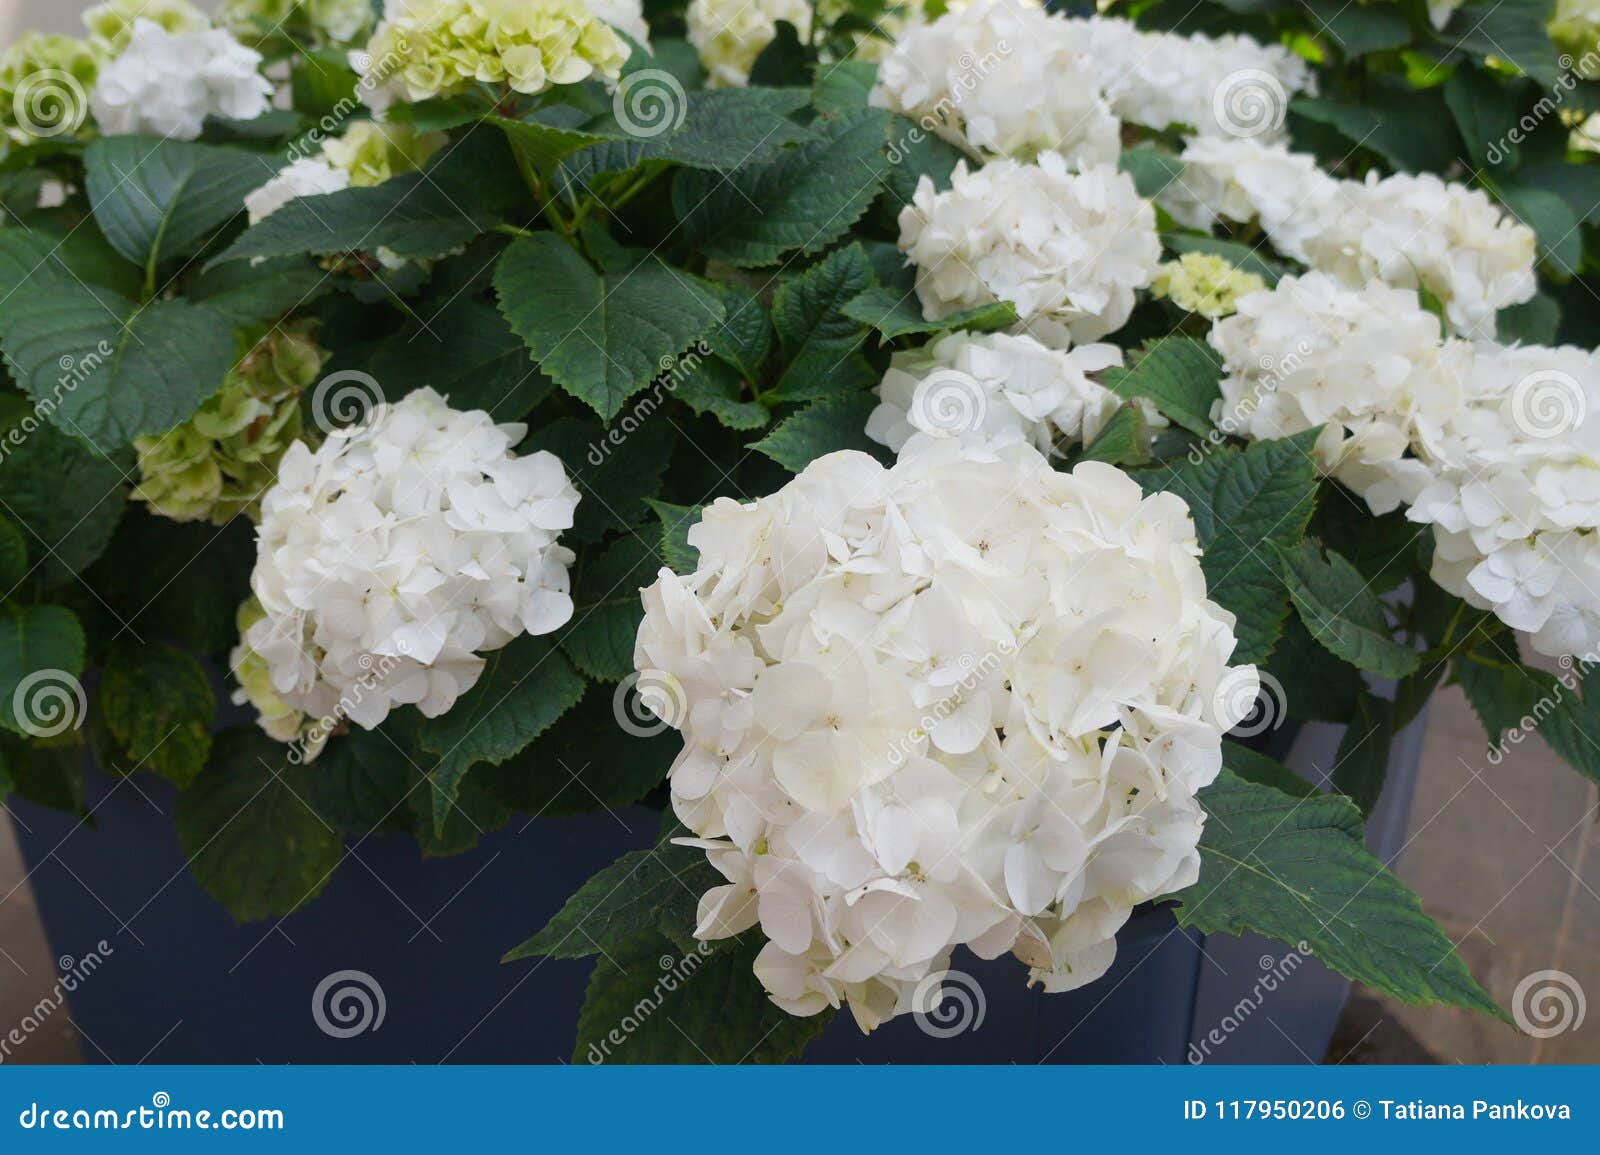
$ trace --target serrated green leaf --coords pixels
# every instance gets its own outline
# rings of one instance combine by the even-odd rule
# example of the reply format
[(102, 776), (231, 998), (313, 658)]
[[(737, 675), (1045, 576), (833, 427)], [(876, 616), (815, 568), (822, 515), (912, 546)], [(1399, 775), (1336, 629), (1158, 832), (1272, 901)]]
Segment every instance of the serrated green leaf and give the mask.
[(1370, 814), (1377, 802), (1386, 780), (1392, 741), (1396, 728), (1394, 703), (1364, 690), (1358, 694), (1355, 712), (1340, 741), (1332, 774), (1334, 789), (1350, 798), (1364, 816)]
[(1213, 403), (1220, 398), (1219, 383), (1223, 375), (1221, 356), (1205, 342), (1187, 337), (1164, 337), (1148, 343), (1130, 357), (1131, 365), (1126, 368), (1114, 366), (1102, 371), (1101, 383), (1124, 398), (1142, 397), (1151, 400), (1162, 413), (1185, 429), (1203, 436), (1211, 430), (1210, 414)]
[(562, 648), (581, 672), (592, 679), (617, 683), (634, 671), (633, 654), (635, 638), (644, 613), (639, 591), (653, 582), (662, 563), (657, 552), (634, 533), (613, 541), (603, 552), (590, 552), (584, 559), (573, 590), (574, 610), (572, 622), (559, 633)]
[(1222, 743), (1223, 764), (1226, 769), (1247, 782), (1272, 788), (1293, 797), (1309, 797), (1318, 794), (1316, 786), (1300, 777), (1281, 762), (1230, 739), (1224, 739)]
[(244, 196), (274, 177), (281, 163), (276, 155), (137, 135), (114, 135), (93, 140), (84, 152), (86, 188), (95, 217), (106, 237), (121, 254), (141, 267), (154, 268), (175, 257), (191, 255), (213, 230), (244, 211)]
[(1150, 433), (1142, 413), (1136, 404), (1127, 403), (1119, 407), (1100, 429), (1092, 443), (1085, 447), (1077, 461), (1095, 461), (1124, 466), (1146, 464), (1150, 459)]
[(1264, 682), (1269, 674), (1281, 688), (1287, 714), (1299, 719), (1345, 724), (1354, 716), (1357, 697), (1363, 687), (1360, 672), (1342, 661), (1331, 661), (1327, 650), (1314, 640), (1296, 615), (1285, 618), (1283, 630), (1262, 670)]
[(919, 301), (914, 291), (879, 285), (869, 288), (847, 303), (844, 309), (846, 315), (876, 329), (886, 341), (909, 334), (938, 334), (961, 330), (984, 332), (1010, 328), (1018, 319), (1014, 305), (1001, 301), (962, 310), (932, 321), (924, 318)]
[(1262, 663), (1270, 653), (1288, 610), (1288, 598), (1271, 545), (1292, 548), (1302, 539), (1315, 503), (1319, 475), (1311, 453), (1319, 428), (1290, 437), (1254, 442), (1241, 453), (1219, 449), (1195, 464), (1172, 465), (1138, 474), (1146, 489), (1172, 491), (1185, 499), (1194, 517), (1210, 598), (1237, 615), (1234, 662)]
[(733, 366), (718, 358), (700, 358), (677, 382), (673, 390), (674, 395), (697, 413), (709, 413), (729, 429), (752, 430), (764, 427), (770, 420), (770, 413), (766, 406), (745, 396), (745, 376)]
[(331, 276), (306, 257), (287, 257), (264, 262), (259, 265), (232, 262), (206, 271), (189, 283), (186, 296), (219, 313), (235, 326), (249, 327), (269, 322), (286, 313), (303, 308), (332, 287)]
[(317, 768), (288, 763), (285, 745), (270, 740), (253, 725), (230, 728), (216, 736), (210, 765), (178, 799), (174, 816), (179, 842), (195, 880), (239, 922), (289, 915), (314, 899), (326, 885), (342, 858), (343, 839), (314, 811), (308, 801), (309, 780)]
[(32, 605), (0, 613), (0, 726), (25, 735), (50, 736), (81, 727), (85, 718), (85, 693), (78, 679), (85, 664), (85, 639), (81, 625), (69, 609), (52, 605)]
[(1240, 934), (1251, 930), (1283, 942), (1307, 944), (1312, 955), (1329, 968), (1410, 1005), (1445, 1004), (1505, 1016), (1465, 969), (1448, 937), (1423, 913), (1419, 899), (1363, 847), (1361, 814), (1348, 800), (1334, 795), (1296, 799), (1268, 787), (1250, 783), (1226, 771), (1198, 796), (1208, 815), (1200, 842), (1200, 880), (1177, 895), (1179, 921), (1208, 933)]
[(419, 732), (422, 747), (438, 758), (430, 773), (434, 829), (442, 832), (465, 775), (476, 762), (502, 763), (524, 748), (582, 697), (585, 683), (548, 639), (523, 635), (490, 654), (478, 682), (443, 715), (425, 720)]
[(1398, 679), (1417, 671), (1421, 656), (1412, 648), (1395, 640), (1380, 601), (1360, 572), (1338, 553), (1329, 551), (1325, 559), (1315, 543), (1303, 540), (1293, 549), (1276, 547), (1283, 562), (1283, 575), (1296, 610), (1313, 638), (1342, 660), (1384, 678)]
[(502, 313), (526, 344), (543, 372), (608, 420), (619, 412), (625, 400), (669, 367), (674, 356), (701, 338), (725, 317), (721, 300), (690, 276), (651, 256), (621, 274), (599, 273), (569, 243), (548, 232), (514, 241), (499, 262), (494, 279)]
[(884, 448), (866, 437), (865, 428), (867, 418), (878, 402), (869, 392), (840, 395), (812, 403), (784, 420), (767, 436), (749, 447), (764, 454), (794, 473), (799, 473), (813, 460), (826, 454), (842, 450), (860, 450), (879, 456)]
[(777, 384), (761, 398), (769, 404), (792, 403), (834, 398), (865, 393), (880, 382), (880, 374), (864, 356), (858, 353), (845, 352), (835, 355), (826, 350), (819, 350), (794, 362), (785, 369)]
[(688, 543), (688, 531), (701, 518), (701, 507), (679, 505), (650, 499), (647, 503), (657, 515), (660, 525), (661, 539), (660, 554), (665, 564), (681, 575), (694, 572), (698, 565), (698, 552)]
[(116, 768), (125, 774), (144, 769), (174, 782), (182, 790), (203, 771), (211, 748), (211, 729), (216, 713), (216, 702), (209, 678), (194, 659), (160, 642), (141, 643), (126, 637), (114, 645), (105, 663), (98, 701), (103, 720), (128, 762)]
[(759, 381), (774, 338), (773, 328), (766, 309), (753, 294), (732, 286), (711, 282), (706, 285), (723, 302), (725, 317), (706, 336), (707, 343), (715, 355), (738, 370), (747, 382), (755, 383)]
[(1402, 508), (1383, 515), (1374, 515), (1363, 499), (1341, 488), (1330, 487), (1330, 493), (1320, 505), (1310, 527), (1310, 533), (1349, 561), (1377, 595), (1397, 588), (1413, 572), (1417, 543), (1431, 533), (1429, 527), (1408, 520)]
[(878, 67), (875, 62), (858, 60), (843, 60), (820, 69), (814, 81), (812, 101), (820, 113), (831, 115), (867, 107), (869, 95), (877, 79)]
[(724, 881), (708, 863), (704, 851), (663, 841), (651, 848), (629, 852), (588, 879), (539, 932), (505, 954), (503, 963), (532, 957), (581, 958), (621, 948), (628, 940), (645, 931), (657, 932), (682, 950), (693, 949), (697, 907), (701, 894)]
[(869, 108), (822, 121), (814, 130), (816, 136), (782, 153), (770, 163), (746, 168), (725, 176), (688, 170), (679, 173), (673, 184), (673, 204), (680, 218), (683, 240), (692, 250), (742, 268), (775, 264), (788, 252), (814, 253), (826, 249), (861, 217), (878, 193), (887, 162), (884, 156), (887, 113)]
[(331, 740), (316, 760), (307, 787), (306, 798), (324, 819), (358, 841), (375, 833), (407, 829), (411, 815), (407, 802), (417, 776), (411, 760), (416, 757), (414, 711), (394, 711), (376, 730), (355, 727)]
[(830, 1015), (790, 1016), (770, 1001), (751, 970), (763, 939), (753, 934), (715, 944), (703, 943), (681, 954), (671, 940), (651, 931), (639, 934), (597, 961), (579, 1018), (574, 1063), (778, 1063), (798, 1055), (825, 1026)]
[(527, 347), (494, 306), (464, 294), (383, 342), (365, 365), (391, 402), (418, 387), (430, 386), (446, 397), (454, 408), (484, 410), (501, 422), (518, 421), (553, 390), (553, 382), (530, 363)]

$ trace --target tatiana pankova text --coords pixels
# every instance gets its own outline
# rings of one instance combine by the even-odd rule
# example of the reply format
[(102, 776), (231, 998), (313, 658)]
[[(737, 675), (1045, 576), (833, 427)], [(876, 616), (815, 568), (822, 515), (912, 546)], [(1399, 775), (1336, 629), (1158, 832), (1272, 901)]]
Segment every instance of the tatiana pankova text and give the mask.
[(1405, 1121), (1460, 1120), (1472, 1119), (1493, 1120), (1571, 1120), (1571, 1110), (1569, 1104), (1528, 1102), (1519, 1098), (1508, 1101), (1489, 1101), (1477, 1098), (1466, 1103), (1431, 1102), (1420, 1100), (1397, 1101), (1377, 1099), (1379, 1110), (1375, 1115), (1378, 1119)]

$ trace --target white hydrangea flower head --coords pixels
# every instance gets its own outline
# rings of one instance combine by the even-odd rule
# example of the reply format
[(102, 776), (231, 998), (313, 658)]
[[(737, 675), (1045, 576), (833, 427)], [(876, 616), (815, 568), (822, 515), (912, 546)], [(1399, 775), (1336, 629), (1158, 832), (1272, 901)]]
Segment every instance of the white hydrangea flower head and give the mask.
[(1375, 281), (1355, 290), (1320, 272), (1282, 278), (1274, 288), (1246, 295), (1237, 302), (1237, 313), (1214, 324), (1207, 339), (1223, 358), (1225, 374), (1211, 420), (1220, 430), (1253, 439), (1278, 438), (1325, 426), (1316, 448), (1320, 466), (1366, 498), (1376, 513), (1385, 513), (1414, 498), (1432, 477), (1428, 467), (1407, 452), (1415, 445), (1436, 445), (1462, 399), (1459, 375), (1446, 364), (1439, 318), (1421, 307), (1415, 293)]
[(809, 0), (690, 0), (686, 14), (688, 40), (697, 51), (711, 86), (743, 86), (748, 83), (750, 71), (759, 55), (776, 37), (780, 21), (794, 26), (802, 42), (810, 39), (814, 9)]
[(260, 187), (246, 195), (244, 203), (247, 210), (249, 223), (253, 225), (294, 199), (336, 192), (349, 187), (349, 176), (344, 170), (333, 166), (322, 155), (299, 158), (281, 170)]
[(568, 570), (575, 556), (557, 540), (570, 527), (579, 497), (559, 459), (546, 451), (520, 456), (511, 451), (527, 432), (521, 424), (496, 424), (485, 411), (455, 411), (434, 390), (423, 387), (391, 405), (381, 405), (360, 425), (333, 431), (316, 452), (297, 441), (278, 464), (278, 482), (264, 497), (252, 587), (265, 615), (247, 629), (242, 642), (270, 668), (272, 686), (286, 707), (312, 717), (346, 717), (368, 729), (380, 724), (394, 705), (413, 704), (429, 718), (443, 713), (477, 681), (485, 664), (481, 654), (503, 647), (521, 633), (549, 634), (572, 616)]
[(1008, 157), (1029, 161), (1043, 151), (1056, 151), (1073, 164), (1115, 163), (1120, 153), (1120, 126), (1102, 96), (1093, 63), (1085, 54), (1086, 40), (1068, 20), (1007, 0), (987, 0), (947, 12), (929, 24), (907, 30), (880, 65), (869, 103), (907, 116), (977, 158)]
[(650, 29), (644, 14), (642, 0), (586, 0), (586, 6), (593, 15), (629, 37), (647, 50), (650, 44)]
[(1160, 263), (1161, 251), (1152, 205), (1138, 195), (1131, 178), (1111, 165), (1094, 165), (1074, 173), (1059, 154), (1045, 151), (1032, 164), (1000, 159), (970, 172), (964, 162), (957, 165), (948, 190), (940, 193), (925, 175), (899, 218), (900, 247), (916, 267), (916, 287), (925, 319), (936, 320), (965, 309), (1003, 300), (1015, 305), (1024, 328), (1048, 344), (1063, 348), (1073, 343), (1095, 341), (1123, 326), (1133, 309), (1136, 291), (1149, 285)]
[(1258, 688), (1254, 667), (1231, 667), (1233, 616), (1209, 602), (1188, 507), (1172, 493), (1146, 497), (1126, 473), (1094, 462), (1063, 474), (1024, 441), (980, 453), (954, 439), (933, 439), (889, 468), (855, 451), (822, 456), (775, 494), (747, 504), (718, 500), (689, 532), (699, 567), (687, 577), (664, 570), (646, 591), (634, 659), (658, 713), (683, 732), (684, 746), (671, 773), (672, 806), (726, 882), (701, 896), (697, 936), (716, 940), (759, 924), (766, 941), (753, 969), (777, 1005), (797, 1016), (848, 1003), (863, 1030), (911, 1008), (914, 991), (963, 944), (984, 958), (1014, 950), (1048, 990), (1066, 990), (1096, 980), (1113, 961), (1115, 934), (1136, 904), (1195, 882), (1204, 814), (1194, 795), (1220, 772), (1222, 735), (1238, 721)]
[(1527, 635), (1537, 651), (1553, 656), (1576, 654), (1592, 659), (1600, 650), (1600, 415), (1600, 353), (1572, 347), (1508, 347), (1486, 342), (1473, 346), (1463, 368), (1465, 400), (1430, 455), (1435, 479), (1417, 498), (1407, 516), (1434, 527), (1436, 545), (1432, 573), (1441, 586)]
[(1122, 362), (1122, 351), (1110, 344), (1083, 345), (1066, 352), (1048, 347), (1027, 334), (952, 332), (923, 347), (894, 353), (879, 389), (880, 402), (868, 419), (866, 434), (897, 453), (914, 450), (926, 439), (955, 437), (968, 447), (999, 447), (1020, 441), (1032, 444), (1044, 455), (1092, 440), (1121, 403), (1120, 398), (1089, 375)]
[(259, 71), (262, 55), (238, 43), (225, 31), (210, 29), (173, 33), (148, 20), (136, 20), (126, 46), (98, 75), (89, 103), (99, 129), (107, 135), (142, 133), (191, 141), (199, 136), (208, 115), (238, 120), (251, 120), (268, 111), (273, 86)]
[(1207, 231), (1219, 219), (1243, 224), (1259, 219), (1279, 253), (1305, 262), (1304, 236), (1328, 211), (1328, 203), (1337, 196), (1337, 180), (1327, 174), (1310, 154), (1292, 152), (1284, 142), (1267, 142), (1256, 138), (1192, 137), (1185, 142), (1181, 175), (1158, 194), (1156, 201), (1184, 226)]
[(1318, 224), (1308, 226), (1303, 244), (1308, 264), (1358, 286), (1376, 277), (1405, 288), (1426, 287), (1442, 303), (1453, 331), (1468, 337), (1493, 337), (1496, 311), (1530, 300), (1537, 291), (1535, 271), (1537, 248), (1534, 232), (1495, 204), (1485, 192), (1429, 174), (1397, 174), (1381, 179), (1371, 172), (1364, 182), (1340, 181), (1332, 213), (1318, 205)]
[(1247, 36), (1230, 34), (1218, 37), (1142, 31), (1123, 18), (1097, 16), (1073, 19), (1098, 70), (1113, 113), (1122, 120), (1159, 130), (1184, 125), (1203, 136), (1283, 139), (1288, 103), (1297, 93), (1316, 93), (1315, 76), (1307, 62), (1280, 45), (1264, 45)]

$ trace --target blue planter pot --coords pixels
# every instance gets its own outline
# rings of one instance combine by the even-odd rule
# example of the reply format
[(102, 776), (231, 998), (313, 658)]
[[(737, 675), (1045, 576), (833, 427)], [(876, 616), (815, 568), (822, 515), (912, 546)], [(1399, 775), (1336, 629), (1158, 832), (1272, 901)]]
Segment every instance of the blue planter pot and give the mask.
[[(463, 856), (424, 861), (408, 837), (387, 834), (354, 844), (325, 892), (305, 910), (281, 921), (238, 925), (192, 881), (173, 829), (171, 789), (143, 778), (135, 783), (92, 773), (89, 786), (94, 828), (63, 814), (13, 802), (17, 831), (53, 952), (59, 958), (103, 957), (69, 998), (89, 1061), (126, 1063), (567, 1062), (590, 963), (556, 959), (500, 965), (501, 954), (542, 924), (585, 879), (624, 852), (652, 843), (659, 817), (641, 808), (566, 819), (517, 820)], [(838, 1015), (805, 1056), (811, 1062), (1301, 1062), (1322, 1057), (1349, 986), (1313, 961), (1298, 961), (1253, 1016), (1240, 1010), (1287, 951), (1261, 938), (1209, 938), (1181, 930), (1167, 910), (1142, 908), (1119, 933), (1117, 963), (1104, 979), (1072, 994), (1046, 995), (1026, 989), (1022, 966), (1008, 957), (986, 963), (962, 952), (953, 964), (976, 980), (984, 1008), (948, 1037), (907, 1015), (864, 1038), (846, 1014)], [(1397, 738), (1388, 783), (1369, 831), (1378, 854), (1390, 859), (1403, 840), (1421, 742), (1421, 721)], [(327, 997), (314, 1014), (318, 985), (345, 971), (364, 972), (382, 989), (382, 1025), (346, 1037)], [(1311, 725), (1298, 734), (1286, 761), (1314, 780), (1331, 764), (1339, 730)]]

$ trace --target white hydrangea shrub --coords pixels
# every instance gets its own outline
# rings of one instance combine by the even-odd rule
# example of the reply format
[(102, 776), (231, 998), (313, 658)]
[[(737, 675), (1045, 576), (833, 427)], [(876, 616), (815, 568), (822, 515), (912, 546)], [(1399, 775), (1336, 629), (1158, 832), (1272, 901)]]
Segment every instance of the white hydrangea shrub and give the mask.
[(332, 431), (316, 451), (297, 441), (280, 460), (278, 482), (264, 497), (252, 587), (265, 615), (247, 629), (243, 642), (269, 665), (273, 687), (288, 705), (312, 717), (342, 716), (370, 729), (380, 724), (395, 705), (414, 704), (429, 718), (443, 713), (478, 680), (484, 666), (482, 654), (502, 647), (522, 633), (547, 634), (573, 615), (568, 570), (575, 556), (557, 540), (571, 525), (579, 497), (559, 459), (545, 451), (519, 456), (511, 451), (527, 432), (521, 424), (498, 424), (484, 411), (458, 411), (425, 387), (378, 408), (360, 425)]
[(263, 57), (242, 45), (224, 30), (210, 29), (172, 33), (150, 20), (137, 19), (126, 47), (98, 73), (89, 101), (99, 130), (108, 135), (142, 133), (184, 140), (197, 139), (208, 115), (241, 121), (257, 118), (268, 110), (273, 88), (259, 70)]
[(864, 1030), (913, 1007), (962, 944), (985, 958), (1013, 951), (1047, 990), (1069, 990), (1099, 978), (1115, 956), (1114, 935), (1136, 904), (1194, 882), (1204, 814), (1194, 795), (1220, 772), (1222, 736), (1252, 707), (1259, 683), (1253, 666), (1231, 667), (1233, 616), (1207, 600), (1193, 524), (1180, 497), (1144, 494), (1127, 474), (1095, 462), (1061, 473), (1026, 442), (979, 454), (948, 438), (933, 441), (887, 469), (865, 454), (844, 451), (817, 459), (779, 492), (747, 504), (719, 499), (689, 532), (699, 568), (685, 577), (664, 569), (646, 593), (634, 659), (657, 711), (685, 735), (671, 775), (672, 806), (726, 882), (701, 896), (697, 936), (713, 940), (759, 925), (766, 941), (754, 969), (777, 1006), (800, 1016), (847, 1003)]

